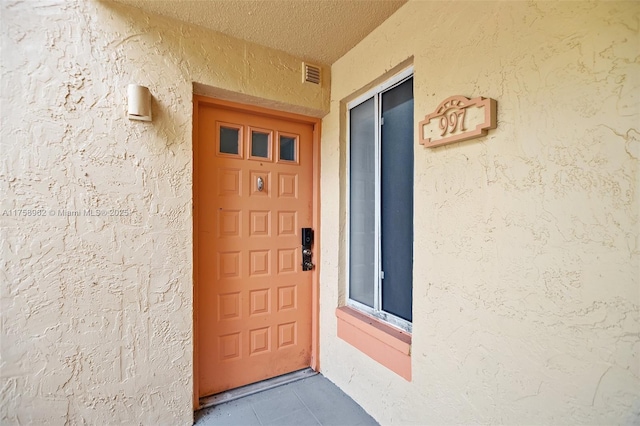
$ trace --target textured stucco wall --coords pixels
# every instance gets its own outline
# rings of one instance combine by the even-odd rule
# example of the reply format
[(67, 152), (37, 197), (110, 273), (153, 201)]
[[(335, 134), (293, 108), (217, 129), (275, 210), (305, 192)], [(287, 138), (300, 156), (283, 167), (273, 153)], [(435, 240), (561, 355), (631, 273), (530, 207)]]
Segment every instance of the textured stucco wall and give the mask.
[[(323, 372), (383, 424), (612, 424), (640, 421), (640, 322), (639, 215), (640, 99), (639, 29), (640, 3), (543, 2), (439, 2), (411, 1), (332, 66), (331, 112), (323, 121), (322, 181), (321, 364)], [(455, 94), (492, 97), (498, 101), (498, 128), (485, 138), (429, 150), (415, 143), (414, 327), (412, 353), (413, 381), (407, 382), (336, 337), (335, 307), (344, 300), (344, 235), (332, 231), (344, 228), (344, 136), (341, 132), (340, 102), (412, 56), (415, 69), (415, 121), (421, 120), (444, 99)]]
[[(2, 78), (0, 183), (2, 223), (0, 242), (1, 282), (1, 424), (121, 424), (186, 425), (192, 422), (192, 166), (192, 82), (196, 82), (260, 100), (261, 104), (319, 116), (328, 108), (328, 88), (301, 84), (300, 61), (287, 55), (119, 5), (92, 1), (5, 1), (1, 2)], [(153, 123), (134, 122), (125, 118), (126, 86), (130, 83), (146, 84), (153, 94)], [(85, 217), (84, 209), (124, 209), (131, 213), (123, 217)], [(40, 217), (6, 216), (16, 209), (29, 209)]]

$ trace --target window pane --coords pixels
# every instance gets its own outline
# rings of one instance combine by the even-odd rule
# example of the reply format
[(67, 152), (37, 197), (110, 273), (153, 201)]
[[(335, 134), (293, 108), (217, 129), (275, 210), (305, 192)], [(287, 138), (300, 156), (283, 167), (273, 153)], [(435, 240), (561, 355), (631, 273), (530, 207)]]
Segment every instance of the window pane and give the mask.
[(239, 154), (239, 129), (235, 128), (220, 127), (220, 152), (230, 154)]
[(265, 158), (269, 158), (269, 134), (265, 133), (258, 132), (252, 131), (251, 156)]
[(292, 161), (296, 161), (296, 151), (295, 153), (296, 147), (296, 138), (284, 136), (280, 136), (280, 150), (279, 156), (280, 160)]
[(413, 190), (414, 156), (413, 95), (412, 79), (410, 79), (382, 94), (382, 115), (384, 122), (381, 133), (381, 254), (384, 277), (382, 281), (382, 310), (391, 313), (408, 321), (412, 321), (412, 283), (413, 261)]
[(350, 224), (350, 267), (349, 272), (350, 298), (373, 308), (374, 301), (375, 275), (374, 255), (375, 245), (375, 145), (375, 119), (374, 102), (373, 98), (350, 110), (350, 212), (349, 216)]

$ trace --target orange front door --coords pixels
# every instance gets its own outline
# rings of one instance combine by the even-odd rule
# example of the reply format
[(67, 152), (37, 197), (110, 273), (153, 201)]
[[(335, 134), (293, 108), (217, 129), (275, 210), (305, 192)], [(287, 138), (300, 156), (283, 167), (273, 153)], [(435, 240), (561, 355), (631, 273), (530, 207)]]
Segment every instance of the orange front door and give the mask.
[(301, 268), (301, 227), (312, 227), (312, 125), (197, 101), (198, 114), (195, 139), (196, 237), (196, 321), (198, 393), (201, 397), (308, 367), (311, 361), (311, 324), (312, 273)]

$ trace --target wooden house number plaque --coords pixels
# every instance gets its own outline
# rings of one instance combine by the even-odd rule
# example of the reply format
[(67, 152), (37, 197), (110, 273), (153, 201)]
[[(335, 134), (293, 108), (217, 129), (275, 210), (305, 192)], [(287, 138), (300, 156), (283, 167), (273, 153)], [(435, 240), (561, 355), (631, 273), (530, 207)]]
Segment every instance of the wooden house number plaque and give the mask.
[(485, 136), (489, 129), (497, 128), (497, 104), (494, 99), (479, 97), (471, 99), (459, 95), (450, 97), (440, 103), (433, 113), (426, 115), (424, 120), (419, 123), (420, 143), (426, 147), (431, 148), (447, 144)]

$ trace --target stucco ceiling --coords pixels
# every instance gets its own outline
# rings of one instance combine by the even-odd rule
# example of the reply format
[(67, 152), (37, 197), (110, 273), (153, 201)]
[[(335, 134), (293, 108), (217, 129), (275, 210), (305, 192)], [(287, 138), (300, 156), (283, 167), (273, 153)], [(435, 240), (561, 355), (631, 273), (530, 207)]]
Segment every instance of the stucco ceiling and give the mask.
[(332, 64), (354, 46), (408, 0), (197, 0), (115, 0), (153, 13), (166, 16), (221, 32), (227, 35), (283, 51), (311, 62), (326, 64)]

